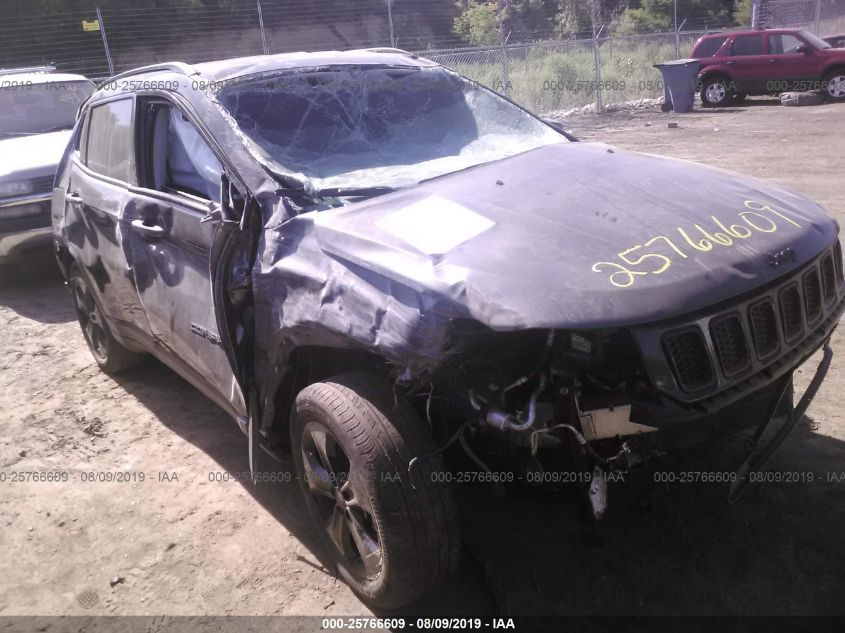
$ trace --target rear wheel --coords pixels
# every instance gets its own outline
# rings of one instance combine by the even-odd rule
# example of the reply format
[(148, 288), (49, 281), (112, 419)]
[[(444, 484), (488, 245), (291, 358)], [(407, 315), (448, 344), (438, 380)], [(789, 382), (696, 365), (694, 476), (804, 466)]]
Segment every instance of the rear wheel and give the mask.
[(144, 355), (128, 350), (113, 337), (90, 288), (78, 268), (74, 265), (70, 270), (68, 282), (71, 290), (74, 307), (84, 338), (95, 360), (102, 370), (107, 373), (116, 373), (136, 366), (144, 360)]
[(720, 76), (704, 77), (701, 85), (700, 96), (702, 103), (705, 107), (719, 107), (727, 105), (731, 102), (733, 95), (730, 88), (729, 81), (724, 77)]
[(441, 457), (420, 459), (409, 474), (410, 460), (435, 450), (426, 426), (406, 400), (397, 401), (389, 383), (377, 375), (357, 371), (306, 387), (296, 398), (291, 428), (294, 461), (308, 510), (339, 575), (362, 600), (379, 608), (398, 608), (419, 598), (450, 574), (457, 563), (460, 545), (458, 522), (453, 497), (441, 476), (443, 468)]
[(826, 75), (823, 84), (825, 88), (825, 94), (830, 100), (837, 101), (845, 101), (845, 69), (841, 69), (832, 72)]

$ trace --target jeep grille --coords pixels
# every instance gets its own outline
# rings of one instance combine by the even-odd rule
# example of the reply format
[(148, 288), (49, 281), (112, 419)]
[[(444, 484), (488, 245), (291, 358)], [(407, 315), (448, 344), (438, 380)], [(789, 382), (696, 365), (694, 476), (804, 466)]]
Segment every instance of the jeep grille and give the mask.
[[(844, 305), (834, 301), (842, 295), (841, 251), (838, 243), (805, 267), (803, 272), (785, 279), (781, 284), (728, 308), (706, 315), (666, 331), (657, 325), (643, 332), (643, 342), (648, 345), (650, 340), (661, 341), (664, 354), (678, 389), (683, 393), (700, 394), (717, 391), (737, 382), (749, 380), (760, 371), (779, 363), (779, 359), (814, 341), (818, 344), (816, 329), (833, 327)], [(655, 357), (654, 376), (663, 376), (665, 371)]]

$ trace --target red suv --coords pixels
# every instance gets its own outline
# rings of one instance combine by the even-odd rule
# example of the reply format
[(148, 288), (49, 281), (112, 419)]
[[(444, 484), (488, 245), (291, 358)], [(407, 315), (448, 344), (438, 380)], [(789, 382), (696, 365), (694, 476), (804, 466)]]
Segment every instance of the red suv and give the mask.
[(796, 91), (823, 91), (830, 100), (845, 101), (845, 50), (833, 48), (826, 42), (808, 31), (787, 29), (773, 29), (731, 32), (704, 36), (695, 45), (691, 57), (700, 60), (700, 94), (703, 105), (713, 107), (741, 100), (748, 94), (757, 95)]

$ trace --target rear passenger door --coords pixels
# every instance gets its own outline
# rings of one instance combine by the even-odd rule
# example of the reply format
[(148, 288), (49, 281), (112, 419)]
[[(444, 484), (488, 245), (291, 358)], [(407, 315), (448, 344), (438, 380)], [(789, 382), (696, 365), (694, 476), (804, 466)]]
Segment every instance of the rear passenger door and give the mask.
[(160, 346), (164, 358), (216, 402), (235, 416), (245, 415), (244, 399), (222, 344), (214, 306), (210, 265), (211, 250), (219, 225), (214, 215), (220, 211), (223, 174), (221, 163), (195, 123), (181, 107), (166, 98), (139, 97), (137, 113), (139, 184), (134, 190), (138, 217), (132, 224), (131, 239), (135, 281), (153, 335)]
[(78, 151), (72, 151), (65, 200), (65, 217), (68, 248), (86, 278), (103, 312), (117, 335), (144, 345), (149, 343), (150, 332), (144, 311), (140, 303), (131, 271), (132, 263), (127, 238), (134, 211), (134, 202), (129, 190), (137, 181), (134, 156), (134, 97), (128, 96), (94, 104), (88, 111), (80, 134)]
[(726, 63), (734, 79), (736, 92), (743, 93), (761, 94), (767, 91), (766, 85), (771, 72), (765, 52), (763, 34), (757, 34), (741, 35), (736, 37), (731, 46), (730, 55)]

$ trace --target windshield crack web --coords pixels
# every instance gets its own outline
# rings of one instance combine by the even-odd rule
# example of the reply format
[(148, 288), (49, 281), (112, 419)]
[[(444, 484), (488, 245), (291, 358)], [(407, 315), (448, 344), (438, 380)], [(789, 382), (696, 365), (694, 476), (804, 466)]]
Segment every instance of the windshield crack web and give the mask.
[(249, 141), (248, 145), (260, 161), (271, 166), (274, 172), (304, 177), (309, 190), (375, 187), (394, 188), (409, 186), (429, 178), (520, 153), (546, 144), (566, 142), (565, 138), (528, 113), (487, 90), (441, 67), (349, 67), (307, 70), (245, 81), (221, 91), (219, 101)]

